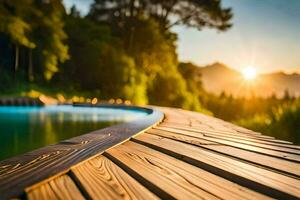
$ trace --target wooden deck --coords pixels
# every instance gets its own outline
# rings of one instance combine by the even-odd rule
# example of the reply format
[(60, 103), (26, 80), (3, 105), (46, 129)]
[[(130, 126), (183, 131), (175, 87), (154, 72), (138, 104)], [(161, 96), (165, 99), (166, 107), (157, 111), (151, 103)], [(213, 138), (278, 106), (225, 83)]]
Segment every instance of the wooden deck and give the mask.
[[(209, 116), (179, 109), (164, 108), (158, 107), (165, 115), (164, 121), (136, 135), (125, 134), (132, 138), (116, 145), (104, 151), (102, 147), (98, 149), (94, 145), (93, 152), (78, 162), (71, 162), (68, 168), (51, 171), (50, 176), (46, 179), (32, 185), (37, 179), (29, 184), (24, 184), (24, 194), (16, 197), (40, 200), (43, 199), (188, 199), (300, 199), (300, 147), (285, 141), (275, 139)], [(21, 179), (21, 183), (39, 175), (23, 166), (21, 175), (18, 167), (6, 169), (5, 165), (0, 166), (0, 195), (3, 199), (13, 197), (11, 192), (11, 195), (5, 195), (9, 187), (1, 191), (5, 176), (15, 180)], [(39, 173), (44, 173), (40, 169), (47, 170), (44, 165), (51, 168), (52, 165), (43, 161), (41, 165), (35, 165), (33, 170)], [(70, 159), (76, 159), (73, 153), (64, 157), (65, 160), (58, 160), (58, 164)], [(54, 162), (53, 166), (58, 167), (57, 162)], [(17, 173), (21, 177), (14, 177)], [(11, 180), (6, 183), (11, 185)], [(31, 164), (26, 165), (32, 168)]]

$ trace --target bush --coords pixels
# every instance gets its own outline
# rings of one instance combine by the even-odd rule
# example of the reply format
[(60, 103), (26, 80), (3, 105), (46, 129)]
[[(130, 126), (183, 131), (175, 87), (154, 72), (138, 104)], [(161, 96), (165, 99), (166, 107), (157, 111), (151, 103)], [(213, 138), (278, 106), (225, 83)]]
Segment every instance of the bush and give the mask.
[(289, 102), (285, 103), (277, 107), (272, 109), (269, 113), (265, 114), (258, 114), (253, 117), (236, 121), (236, 123), (240, 125), (248, 128), (254, 130), (262, 132), (280, 139), (291, 141), (295, 142), (296, 144), (300, 144), (300, 100), (295, 100), (297, 101)]

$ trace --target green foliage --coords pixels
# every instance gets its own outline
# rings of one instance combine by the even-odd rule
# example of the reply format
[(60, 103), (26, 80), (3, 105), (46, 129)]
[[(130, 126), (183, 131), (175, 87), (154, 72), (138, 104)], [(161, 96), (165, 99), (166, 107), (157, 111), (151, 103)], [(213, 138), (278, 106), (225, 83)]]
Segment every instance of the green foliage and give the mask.
[(187, 0), (159, 0), (161, 1), (153, 0), (126, 0), (122, 1), (116, 0), (95, 0), (94, 4), (93, 4), (89, 15), (96, 20), (104, 21), (108, 21), (113, 24), (118, 26), (122, 26), (124, 20), (128, 18), (135, 18), (142, 15), (155, 20), (159, 24), (161, 28), (166, 30), (175, 25), (182, 25), (199, 29), (199, 30), (205, 27), (215, 28), (221, 30), (225, 30), (231, 27), (230, 19), (232, 18), (231, 9), (221, 7), (221, 1), (217, 0), (207, 0), (203, 1)]
[[(1, 95), (18, 95), (31, 93), (36, 90), (54, 96), (58, 93), (66, 95), (86, 95), (108, 100), (109, 98), (128, 100), (136, 104), (152, 104), (166, 106), (171, 106), (204, 112), (261, 132), (300, 143), (300, 103), (286, 91), (283, 99), (278, 99), (274, 96), (269, 98), (260, 98), (254, 96), (250, 98), (237, 98), (223, 93), (219, 96), (208, 93), (202, 87), (200, 68), (192, 63), (178, 63), (178, 57), (176, 53), (177, 36), (172, 32), (171, 27), (175, 25), (181, 25), (198, 29), (209, 27), (222, 31), (230, 28), (232, 14), (230, 9), (222, 8), (220, 0), (203, 0), (199, 1), (191, 0), (96, 0), (87, 17), (81, 17), (79, 12), (73, 7), (70, 14), (66, 14), (61, 0), (0, 0), (0, 87)], [(40, 92), (33, 92), (38, 96)]]
[(210, 112), (203, 108), (197, 96), (194, 95), (187, 90), (187, 86), (185, 81), (181, 75), (178, 72), (176, 68), (168, 69), (168, 73), (163, 72), (158, 74), (154, 80), (152, 85), (149, 89), (148, 93), (150, 105), (151, 104), (166, 106), (170, 106), (182, 108), (192, 110), (205, 112), (210, 114)]
[(66, 30), (69, 36), (68, 44), (70, 48), (71, 60), (66, 62), (65, 66), (61, 73), (58, 74), (58, 78), (63, 82), (67, 80), (72, 82), (79, 90), (91, 90), (100, 92), (100, 97), (105, 99), (112, 98), (119, 98), (131, 100), (133, 103), (143, 104), (147, 103), (146, 90), (146, 76), (142, 73), (138, 73), (133, 59), (125, 54), (121, 46), (121, 41), (117, 38), (112, 36), (108, 27), (103, 25), (97, 25), (86, 19), (82, 19), (77, 17), (69, 16), (66, 25)]
[(245, 98), (241, 97), (239, 98), (235, 98), (231, 95), (228, 95), (224, 92), (218, 96), (211, 94), (207, 93), (204, 95), (204, 99), (203, 103), (205, 107), (213, 112), (215, 116), (224, 119), (228, 121), (232, 121), (244, 118), (252, 117), (257, 114), (261, 114), (266, 113), (271, 111), (271, 109), (282, 104), (284, 101), (275, 97), (264, 98), (252, 96), (251, 98)]
[(294, 100), (296, 101), (286, 102), (279, 106), (275, 107), (269, 112), (262, 114), (258, 114), (253, 117), (243, 119), (236, 121), (236, 123), (247, 128), (265, 133), (280, 139), (292, 141), (297, 144), (300, 144), (300, 100)]
[(6, 34), (11, 39), (14, 44), (23, 45), (29, 48), (34, 48), (35, 44), (30, 40), (29, 35), (30, 30), (31, 32), (31, 27), (30, 23), (26, 19), (27, 15), (33, 10), (30, 7), (32, 3), (30, 0), (16, 1), (18, 0), (3, 0), (0, 4), (0, 32), (2, 32)]
[(264, 98), (252, 96), (251, 98), (235, 98), (224, 93), (218, 96), (210, 94), (206, 94), (206, 101), (204, 102), (204, 106), (211, 111), (217, 117), (230, 121), (247, 128), (281, 139), (295, 142), (296, 144), (300, 144), (300, 128), (300, 100), (290, 96), (286, 92), (283, 98), (279, 99), (274, 95), (268, 98)]
[(54, 73), (58, 72), (58, 64), (64, 62), (69, 58), (68, 51), (68, 47), (64, 43), (67, 37), (63, 29), (64, 23), (62, 19), (64, 17), (65, 11), (63, 6), (60, 0), (53, 0), (46, 2), (35, 0), (36, 11), (31, 23), (32, 27), (32, 37), (36, 44), (38, 48), (35, 52), (40, 59), (38, 63), (38, 60), (35, 64), (42, 67), (40, 71), (43, 73), (46, 80), (50, 80)]
[(167, 31), (161, 31), (158, 24), (154, 20), (141, 18), (135, 18), (127, 21), (123, 27), (119, 29), (119, 35), (122, 39), (124, 48), (128, 53), (135, 61), (136, 66), (142, 71), (151, 79), (159, 72), (167, 68), (172, 65), (177, 65), (177, 58), (175, 44), (176, 35)]
[[(88, 17), (81, 17), (75, 6), (67, 16), (61, 0), (42, 1), (38, 0), (0, 0), (0, 32), (6, 35), (1, 39), (15, 46), (9, 58), (15, 61), (11, 71), (8, 67), (5, 73), (10, 75), (12, 80), (18, 79), (19, 75), (25, 76), (30, 81), (48, 86), (53, 85), (58, 87), (81, 91), (93, 91), (102, 98), (106, 99), (113, 98), (127, 99), (139, 104), (145, 104), (149, 101), (154, 104), (161, 104), (197, 110), (203, 110), (200, 101), (201, 93), (196, 89), (202, 85), (197, 76), (191, 75), (196, 72), (195, 67), (190, 71), (189, 67), (182, 67), (179, 72), (176, 50), (177, 35), (171, 32), (170, 26), (179, 24), (200, 29), (204, 27), (212, 27), (220, 30), (224, 30), (230, 27), (230, 19), (232, 15), (230, 9), (222, 9), (220, 1), (210, 0), (198, 2), (189, 0), (183, 1), (128, 0), (122, 1), (110, 0), (104, 1), (96, 0), (92, 7)], [(6, 58), (0, 56), (1, 63), (13, 63), (10, 61), (1, 61)], [(7, 80), (4, 76), (3, 80)], [(26, 80), (23, 76), (22, 80)]]
[(199, 67), (191, 63), (180, 63), (178, 67), (178, 70), (182, 76), (186, 81), (187, 87), (190, 92), (195, 96), (200, 99), (203, 97), (205, 92), (202, 86), (202, 76)]
[[(11, 55), (15, 57), (15, 71), (18, 70), (19, 65), (22, 65), (23, 71), (27, 71), (28, 75), (32, 78), (35, 76), (42, 80), (40, 74), (44, 74), (44, 78), (48, 80), (51, 78), (54, 73), (58, 71), (58, 64), (68, 59), (68, 49), (64, 42), (66, 38), (63, 28), (63, 18), (65, 13), (64, 8), (60, 0), (43, 1), (37, 0), (24, 0), (20, 1), (14, 0), (2, 0), (0, 3), (0, 32), (3, 33), (10, 38), (10, 42), (15, 45), (15, 55)], [(9, 58), (0, 58), (4, 60)]]
[(168, 73), (159, 73), (156, 77), (154, 82), (153, 83), (152, 87), (149, 88), (149, 91), (150, 103), (153, 104), (165, 106), (170, 105), (168, 106), (173, 106), (177, 107), (186, 106), (187, 103), (185, 98), (186, 90), (186, 86), (184, 81), (180, 75), (171, 71), (168, 71)]

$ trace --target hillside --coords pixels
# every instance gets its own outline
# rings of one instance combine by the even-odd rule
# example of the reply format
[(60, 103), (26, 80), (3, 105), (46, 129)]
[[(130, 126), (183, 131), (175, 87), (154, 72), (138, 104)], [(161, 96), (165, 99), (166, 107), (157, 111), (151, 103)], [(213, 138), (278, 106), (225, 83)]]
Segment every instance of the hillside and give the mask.
[(223, 64), (219, 63), (215, 63), (205, 67), (201, 67), (200, 69), (202, 76), (203, 85), (206, 90), (214, 93), (219, 94), (223, 91), (231, 94), (235, 96), (248, 96), (252, 94), (265, 97), (274, 94), (274, 93), (278, 96), (282, 96), (287, 89), (291, 95), (296, 96), (300, 96), (300, 74), (288, 74), (281, 72), (265, 74), (261, 74), (257, 76), (255, 80), (251, 81), (245, 81), (241, 73), (235, 70), (230, 68)]

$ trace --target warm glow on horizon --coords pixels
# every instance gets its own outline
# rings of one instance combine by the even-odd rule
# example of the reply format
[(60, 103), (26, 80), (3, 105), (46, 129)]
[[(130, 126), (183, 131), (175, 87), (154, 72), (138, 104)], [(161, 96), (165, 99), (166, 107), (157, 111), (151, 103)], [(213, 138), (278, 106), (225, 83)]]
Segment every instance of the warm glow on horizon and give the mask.
[(253, 67), (247, 67), (243, 69), (242, 73), (245, 80), (252, 80), (256, 78), (257, 74), (257, 72), (255, 68)]

